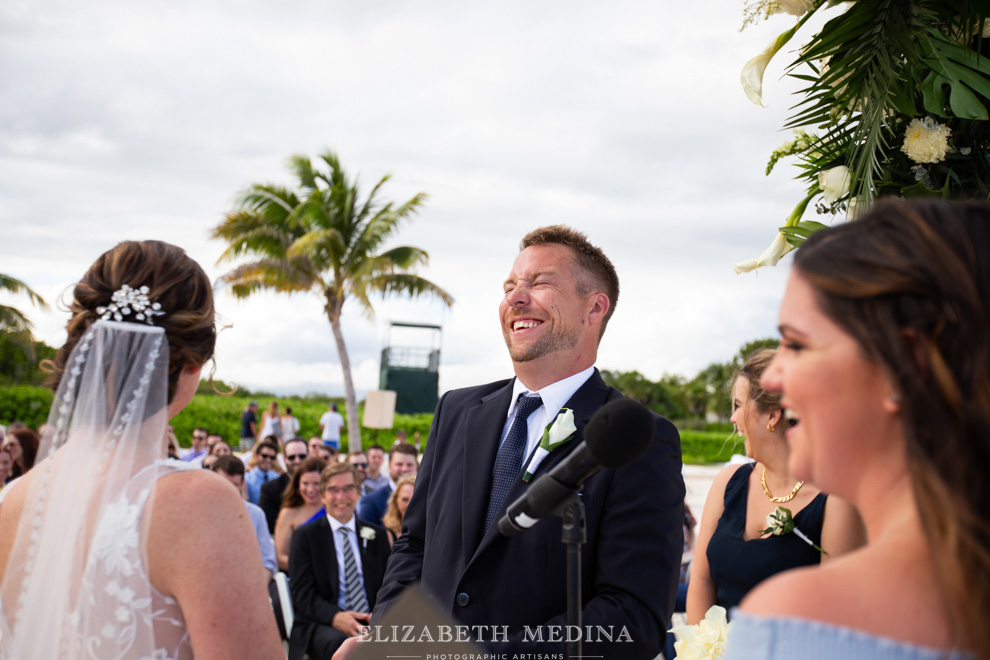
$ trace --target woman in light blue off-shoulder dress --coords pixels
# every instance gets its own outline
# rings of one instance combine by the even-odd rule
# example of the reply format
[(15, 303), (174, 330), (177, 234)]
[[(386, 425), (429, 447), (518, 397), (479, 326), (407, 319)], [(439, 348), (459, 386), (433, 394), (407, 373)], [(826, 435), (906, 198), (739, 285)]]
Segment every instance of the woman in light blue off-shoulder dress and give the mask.
[(735, 613), (726, 659), (774, 658), (915, 659), (990, 657), (990, 629), (983, 621), (990, 610), (990, 488), (984, 475), (990, 460), (990, 204), (890, 200), (877, 203), (864, 219), (817, 232), (797, 254), (780, 310), (781, 349), (762, 379), (765, 388), (782, 393), (782, 404), (794, 423), (788, 434), (791, 473), (852, 502), (860, 511), (868, 531), (869, 545), (820, 567), (799, 569), (770, 579), (752, 591)]

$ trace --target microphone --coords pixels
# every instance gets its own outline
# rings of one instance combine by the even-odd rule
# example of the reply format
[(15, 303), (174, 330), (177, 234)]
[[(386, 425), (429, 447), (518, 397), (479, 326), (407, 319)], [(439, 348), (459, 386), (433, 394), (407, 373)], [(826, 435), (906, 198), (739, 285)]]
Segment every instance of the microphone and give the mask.
[(499, 532), (508, 538), (530, 527), (544, 517), (550, 514), (588, 479), (604, 467), (617, 468), (630, 464), (645, 454), (653, 438), (655, 425), (652, 413), (642, 405), (630, 399), (622, 398), (609, 402), (596, 411), (584, 430), (584, 440), (565, 458), (550, 471), (533, 482), (526, 492), (508, 507), (506, 514), (499, 520)]

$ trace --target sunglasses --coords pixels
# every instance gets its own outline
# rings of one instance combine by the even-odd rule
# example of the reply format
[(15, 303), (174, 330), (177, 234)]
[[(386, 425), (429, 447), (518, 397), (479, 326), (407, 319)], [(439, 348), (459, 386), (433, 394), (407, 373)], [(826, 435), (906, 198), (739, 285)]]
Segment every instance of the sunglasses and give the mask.
[(366, 462), (355, 462), (351, 464), (356, 468), (367, 468), (369, 464)]
[(293, 461), (297, 460), (301, 461), (306, 459), (308, 455), (306, 454), (295, 454), (293, 455), (286, 455), (286, 460)]
[(259, 457), (262, 459), (274, 460), (277, 456), (273, 454), (259, 454)]

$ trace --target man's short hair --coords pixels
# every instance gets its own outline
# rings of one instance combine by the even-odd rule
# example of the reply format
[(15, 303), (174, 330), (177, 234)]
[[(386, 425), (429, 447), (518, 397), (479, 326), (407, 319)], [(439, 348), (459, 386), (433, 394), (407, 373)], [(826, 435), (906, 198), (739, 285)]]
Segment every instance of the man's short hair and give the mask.
[(355, 485), (359, 486), (360, 477), (357, 469), (348, 463), (344, 462), (330, 462), (322, 471), (320, 475), (320, 488), (322, 493), (331, 478), (341, 474), (352, 474)]
[(243, 461), (239, 458), (232, 455), (225, 455), (227, 456), (218, 457), (210, 468), (215, 472), (222, 472), (231, 476), (244, 476), (245, 472), (245, 467)]
[(617, 274), (612, 263), (600, 248), (591, 244), (585, 234), (564, 225), (552, 225), (535, 229), (526, 235), (520, 243), (520, 251), (535, 245), (559, 244), (570, 248), (574, 253), (574, 263), (578, 270), (577, 277), (577, 290), (581, 296), (587, 295), (596, 290), (602, 290), (609, 298), (609, 308), (603, 319), (600, 336), (604, 334), (605, 328), (617, 306), (619, 294), (619, 283)]
[(404, 454), (412, 456), (414, 459), (418, 459), (418, 453), (415, 447), (411, 444), (402, 442), (398, 442), (392, 446), (389, 452), (390, 457), (395, 454)]
[(254, 454), (259, 454), (260, 450), (267, 447), (273, 450), (277, 454), (279, 453), (279, 449), (276, 435), (269, 435), (254, 447)]
[(297, 442), (303, 444), (308, 452), (308, 445), (307, 441), (301, 438), (297, 437), (285, 441), (283, 446), (285, 450), (286, 456), (288, 453), (288, 444)]
[(376, 449), (383, 452), (384, 454), (385, 450), (384, 447), (376, 443), (376, 444), (371, 445), (366, 451), (376, 450)]
[(209, 430), (203, 427), (195, 427), (193, 430), (194, 434), (197, 430), (202, 432), (208, 436), (210, 435)]
[(363, 456), (367, 459), (367, 453), (362, 450), (355, 450), (357, 451), (353, 451), (349, 452), (347, 456), (348, 460), (353, 457), (359, 456)]

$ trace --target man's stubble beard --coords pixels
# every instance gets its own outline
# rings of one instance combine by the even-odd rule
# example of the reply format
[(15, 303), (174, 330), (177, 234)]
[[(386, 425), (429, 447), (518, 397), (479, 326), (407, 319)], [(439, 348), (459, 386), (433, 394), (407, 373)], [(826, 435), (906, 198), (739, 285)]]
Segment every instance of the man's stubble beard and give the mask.
[(504, 337), (512, 362), (526, 362), (538, 359), (555, 352), (576, 348), (580, 339), (580, 331), (577, 327), (570, 331), (559, 330), (554, 328), (549, 332), (545, 333), (541, 338), (534, 343), (527, 346), (514, 345), (511, 338), (511, 329), (503, 332)]

